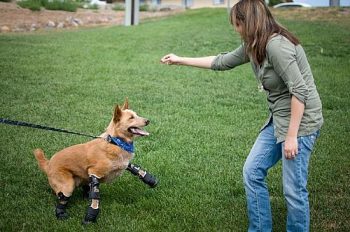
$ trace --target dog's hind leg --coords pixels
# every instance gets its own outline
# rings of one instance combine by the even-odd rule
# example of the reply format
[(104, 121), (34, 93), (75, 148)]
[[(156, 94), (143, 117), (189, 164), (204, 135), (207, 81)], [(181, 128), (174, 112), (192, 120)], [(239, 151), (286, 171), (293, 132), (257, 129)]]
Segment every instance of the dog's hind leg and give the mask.
[(57, 178), (57, 176), (54, 180), (52, 179), (50, 180), (50, 184), (56, 193), (57, 199), (58, 197), (58, 202), (56, 206), (55, 212), (57, 219), (63, 220), (68, 218), (68, 214), (66, 213), (66, 209), (70, 196), (71, 196), (74, 189), (74, 179), (70, 177), (66, 176), (65, 178)]
[(90, 190), (89, 194), (90, 204), (88, 208), (87, 212), (84, 219), (82, 223), (85, 224), (89, 224), (92, 222), (96, 222), (98, 214), (99, 214), (99, 204), (100, 196), (99, 191), (100, 193), (99, 186), (99, 178), (94, 175), (90, 175), (89, 180), (90, 182), (89, 187), (90, 185)]
[(56, 206), (55, 212), (57, 219), (63, 220), (68, 218), (68, 214), (66, 213), (66, 209), (69, 198), (70, 197), (65, 196), (62, 192), (60, 192), (57, 194), (58, 200), (58, 204)]

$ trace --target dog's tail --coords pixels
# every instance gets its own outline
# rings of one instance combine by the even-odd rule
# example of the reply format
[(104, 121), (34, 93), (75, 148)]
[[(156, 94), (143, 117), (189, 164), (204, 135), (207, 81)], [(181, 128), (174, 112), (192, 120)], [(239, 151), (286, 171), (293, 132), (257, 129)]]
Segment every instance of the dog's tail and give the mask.
[(35, 157), (37, 160), (39, 166), (41, 170), (43, 170), (46, 174), (48, 169), (48, 165), (49, 161), (46, 158), (44, 154), (44, 151), (41, 149), (35, 149), (34, 152)]

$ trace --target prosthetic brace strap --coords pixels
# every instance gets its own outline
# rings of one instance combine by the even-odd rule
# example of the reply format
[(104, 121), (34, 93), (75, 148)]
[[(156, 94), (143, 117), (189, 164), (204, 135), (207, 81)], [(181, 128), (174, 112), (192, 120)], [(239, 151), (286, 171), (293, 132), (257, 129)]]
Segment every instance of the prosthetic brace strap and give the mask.
[(96, 200), (100, 199), (99, 188), (99, 180), (96, 176), (92, 175), (90, 177), (90, 189), (89, 198), (92, 199), (96, 199)]

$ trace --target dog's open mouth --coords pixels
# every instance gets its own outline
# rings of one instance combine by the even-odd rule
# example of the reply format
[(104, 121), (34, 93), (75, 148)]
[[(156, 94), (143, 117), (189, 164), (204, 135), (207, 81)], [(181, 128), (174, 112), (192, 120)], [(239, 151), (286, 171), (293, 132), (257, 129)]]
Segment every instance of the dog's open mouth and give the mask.
[(128, 131), (133, 134), (135, 135), (142, 136), (148, 136), (149, 134), (150, 133), (138, 127), (131, 127), (127, 129), (129, 130)]

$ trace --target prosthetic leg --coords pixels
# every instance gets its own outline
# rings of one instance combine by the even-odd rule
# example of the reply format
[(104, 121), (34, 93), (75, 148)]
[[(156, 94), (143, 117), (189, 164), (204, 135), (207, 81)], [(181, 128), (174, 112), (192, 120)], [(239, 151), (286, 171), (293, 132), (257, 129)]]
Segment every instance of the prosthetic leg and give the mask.
[(66, 219), (68, 218), (68, 214), (66, 212), (66, 208), (69, 198), (70, 197), (66, 197), (62, 192), (59, 192), (57, 195), (58, 199), (58, 203), (55, 210), (56, 215), (57, 219), (62, 220)]
[(126, 170), (130, 171), (132, 174), (138, 176), (144, 183), (148, 185), (152, 188), (156, 187), (158, 183), (158, 181), (154, 176), (142, 169), (141, 168), (140, 166), (129, 163), (127, 168)]
[(99, 213), (99, 202), (100, 198), (99, 189), (99, 180), (96, 176), (92, 175), (91, 175), (89, 179), (90, 181), (90, 185), (89, 183), (90, 189), (89, 195), (90, 203), (86, 215), (82, 223), (85, 224), (95, 223), (97, 219), (97, 217)]

